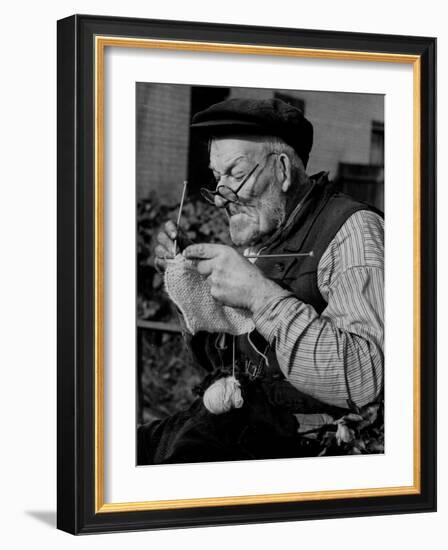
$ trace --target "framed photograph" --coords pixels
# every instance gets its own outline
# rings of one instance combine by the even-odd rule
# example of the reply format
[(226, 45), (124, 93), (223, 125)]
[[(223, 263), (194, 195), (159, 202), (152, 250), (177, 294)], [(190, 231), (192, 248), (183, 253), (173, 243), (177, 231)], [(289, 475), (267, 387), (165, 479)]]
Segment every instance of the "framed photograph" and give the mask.
[(436, 419), (435, 72), (436, 40), (431, 38), (74, 15), (58, 22), (58, 528), (74, 534), (435, 511), (436, 507)]

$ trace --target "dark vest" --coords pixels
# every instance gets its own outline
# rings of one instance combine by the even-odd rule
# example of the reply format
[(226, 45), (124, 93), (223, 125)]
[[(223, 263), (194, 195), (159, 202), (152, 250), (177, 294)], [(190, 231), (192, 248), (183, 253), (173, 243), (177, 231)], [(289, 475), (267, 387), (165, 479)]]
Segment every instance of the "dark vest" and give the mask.
[[(379, 212), (367, 204), (358, 201), (338, 191), (328, 181), (326, 173), (320, 173), (298, 212), (293, 212), (283, 228), (267, 248), (263, 250), (263, 254), (313, 252), (312, 256), (285, 259), (259, 258), (256, 263), (266, 276), (294, 294), (297, 298), (313, 307), (319, 315), (328, 305), (320, 293), (317, 283), (317, 273), (319, 261), (330, 243), (347, 219), (359, 210), (369, 210)], [(258, 349), (267, 355), (269, 362), (269, 369), (265, 367), (264, 363), (250, 345), (245, 334), (236, 339), (237, 359), (239, 367), (249, 380), (262, 376), (271, 389), (271, 400), (277, 405), (281, 405), (296, 413), (325, 412), (336, 415), (343, 411), (325, 404), (298, 391), (284, 378), (277, 361), (274, 346), (269, 346), (262, 336), (254, 331), (250, 338)], [(226, 349), (219, 350), (219, 335), (201, 333), (192, 339), (193, 348), (202, 365), (209, 369), (219, 369), (228, 365), (230, 361), (231, 336), (228, 335)]]

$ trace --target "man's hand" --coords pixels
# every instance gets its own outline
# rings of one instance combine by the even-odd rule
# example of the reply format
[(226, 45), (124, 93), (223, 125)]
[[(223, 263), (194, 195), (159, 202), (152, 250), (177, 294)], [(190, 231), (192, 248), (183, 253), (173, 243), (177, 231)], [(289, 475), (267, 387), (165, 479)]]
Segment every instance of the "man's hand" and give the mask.
[(187, 258), (197, 260), (197, 269), (203, 276), (207, 277), (207, 281), (210, 285), (211, 294), (217, 301), (229, 306), (244, 308), (254, 312), (259, 308), (269, 299), (284, 290), (272, 281), (266, 278), (260, 270), (230, 246), (218, 244), (198, 244), (187, 247), (182, 254)]
[(175, 224), (171, 221), (167, 221), (164, 225), (159, 233), (158, 233), (156, 238), (158, 243), (154, 250), (155, 256), (154, 262), (156, 269), (162, 272), (166, 269), (166, 259), (174, 259), (175, 247), (175, 241), (177, 238), (176, 247), (176, 253), (182, 252), (185, 247), (191, 244), (191, 240), (188, 239), (182, 231), (178, 231)]

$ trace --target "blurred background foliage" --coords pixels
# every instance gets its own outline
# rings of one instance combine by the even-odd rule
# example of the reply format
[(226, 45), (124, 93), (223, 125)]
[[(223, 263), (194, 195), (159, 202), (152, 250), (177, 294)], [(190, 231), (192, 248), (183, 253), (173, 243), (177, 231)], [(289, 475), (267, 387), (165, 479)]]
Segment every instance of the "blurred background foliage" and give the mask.
[[(177, 311), (163, 289), (163, 278), (154, 267), (154, 249), (156, 245), (156, 235), (164, 223), (169, 220), (176, 221), (179, 205), (170, 206), (160, 201), (154, 192), (146, 198), (139, 201), (137, 208), (137, 314), (139, 322), (149, 322), (164, 323), (169, 330), (162, 329), (140, 329), (139, 348), (139, 364), (141, 391), (139, 416), (141, 422), (146, 422), (172, 414), (187, 407), (193, 400), (192, 388), (198, 384), (204, 375), (195, 363), (180, 333), (174, 330), (179, 323)], [(225, 214), (211, 205), (197, 198), (185, 200), (180, 225), (186, 236), (193, 242), (214, 242), (231, 244)]]

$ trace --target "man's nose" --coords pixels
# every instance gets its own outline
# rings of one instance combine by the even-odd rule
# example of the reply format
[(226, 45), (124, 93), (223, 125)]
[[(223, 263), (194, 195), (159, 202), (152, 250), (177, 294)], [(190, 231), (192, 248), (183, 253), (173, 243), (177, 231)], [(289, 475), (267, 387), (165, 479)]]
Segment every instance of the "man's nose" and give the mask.
[(226, 206), (227, 202), (221, 195), (217, 194), (216, 194), (214, 198), (215, 202), (215, 206), (218, 208), (222, 208)]

